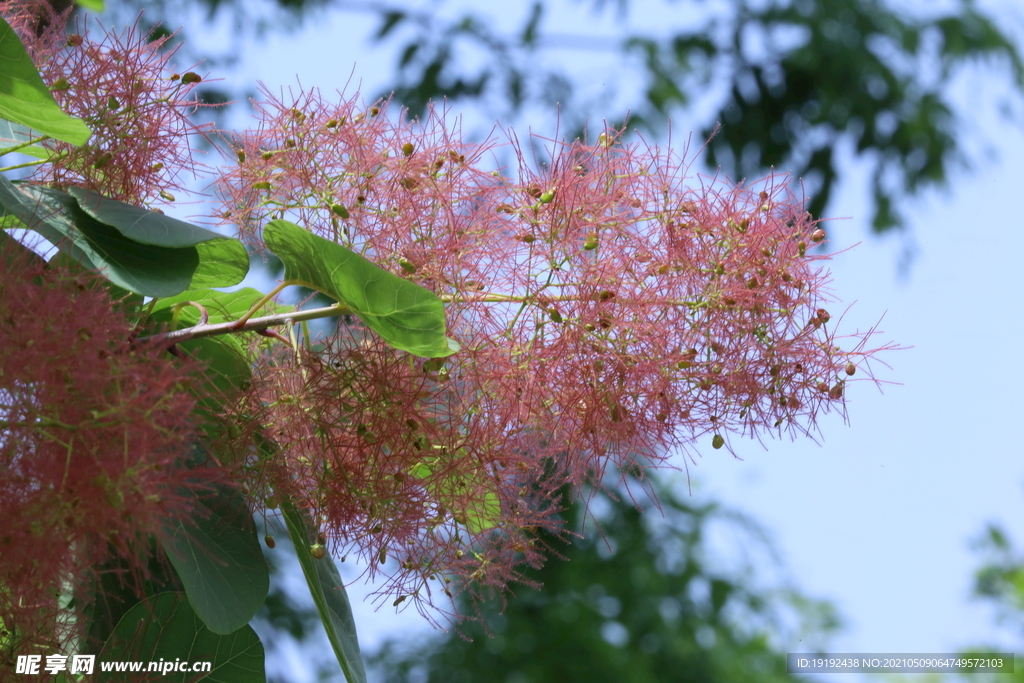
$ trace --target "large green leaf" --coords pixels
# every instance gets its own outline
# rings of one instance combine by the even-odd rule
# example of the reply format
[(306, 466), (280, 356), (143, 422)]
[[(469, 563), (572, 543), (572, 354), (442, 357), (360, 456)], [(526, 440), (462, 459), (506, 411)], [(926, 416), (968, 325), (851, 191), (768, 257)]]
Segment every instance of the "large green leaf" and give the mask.
[(25, 125), (45, 135), (76, 145), (85, 145), (92, 133), (85, 122), (63, 112), (46, 86), (16, 33), (4, 19), (0, 16), (0, 118)]
[(445, 357), (458, 350), (458, 343), (445, 337), (445, 319), (443, 302), (430, 291), (381, 268), (343, 246), (316, 236), (294, 224), (283, 220), (273, 220), (264, 228), (264, 242), (285, 264), (287, 280), (299, 280), (334, 298), (347, 307), (392, 346), (423, 357)]
[[(232, 264), (219, 259), (235, 247), (209, 246), (207, 251), (201, 252), (200, 245), (176, 246), (191, 239), (205, 239), (207, 244), (232, 241), (208, 231), (200, 233), (183, 229), (190, 236), (166, 236), (162, 245), (152, 236), (158, 225), (169, 231), (175, 230), (181, 221), (147, 223), (137, 231), (123, 226), (119, 229), (99, 220), (82, 209), (75, 197), (58, 190), (30, 184), (14, 184), (0, 175), (0, 205), (85, 267), (100, 272), (113, 283), (125, 289), (145, 296), (162, 297), (175, 295), (187, 289), (197, 277), (207, 285), (211, 277), (219, 285), (232, 284), (245, 273)], [(200, 259), (201, 253), (206, 257), (212, 257), (211, 265), (204, 265)], [(134, 238), (136, 231), (150, 241), (142, 242)], [(246, 255), (245, 270), (249, 266)]]
[(71, 187), (69, 192), (77, 201), (82, 210), (101, 223), (114, 227), (125, 237), (137, 243), (161, 247), (180, 248), (195, 247), (199, 256), (199, 264), (192, 276), (190, 287), (224, 287), (234, 285), (243, 280), (249, 269), (249, 257), (243, 244), (239, 241), (156, 212), (105, 197), (83, 188)]
[(282, 509), (287, 527), (306, 580), (329, 639), (348, 683), (366, 683), (366, 676), (358, 642), (354, 619), (344, 586), (336, 565), (328, 554), (319, 559), (313, 557), (310, 551), (310, 541), (316, 534), (307, 516), (295, 508), (290, 502), (283, 501)]
[(199, 262), (198, 253), (193, 249), (173, 249), (140, 244), (126, 238), (115, 229), (97, 221), (83, 211), (73, 197), (57, 190), (29, 184), (15, 185), (0, 175), (0, 202), (5, 208), (85, 267), (98, 271), (120, 287), (147, 296), (169, 296), (186, 289)]
[(232, 633), (248, 623), (266, 599), (269, 588), (269, 571), (258, 542), (251, 516), (244, 498), (237, 491), (222, 488), (217, 495), (197, 498), (197, 510), (189, 519), (180, 519), (166, 525), (159, 535), (159, 540), (181, 579), (192, 607), (211, 631), (222, 634)]
[[(97, 681), (133, 683), (142, 680), (155, 680), (175, 682), (234, 683), (265, 683), (265, 651), (255, 631), (248, 624), (229, 634), (219, 635), (208, 629), (193, 609), (183, 592), (165, 592), (139, 603), (125, 614), (99, 653), (95, 676)], [(149, 662), (180, 663), (190, 666), (209, 661), (212, 669), (206, 674), (187, 671), (171, 671), (163, 675), (143, 674)], [(142, 663), (141, 671), (103, 671), (114, 663)]]

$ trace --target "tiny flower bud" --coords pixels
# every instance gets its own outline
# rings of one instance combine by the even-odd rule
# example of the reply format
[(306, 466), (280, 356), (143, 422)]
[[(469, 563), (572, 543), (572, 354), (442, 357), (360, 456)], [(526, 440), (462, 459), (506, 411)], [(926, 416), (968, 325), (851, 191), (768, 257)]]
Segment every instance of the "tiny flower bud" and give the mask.
[(724, 445), (725, 442), (723, 437), (719, 434), (715, 434), (713, 438), (712, 443), (713, 449), (721, 449)]
[(403, 155), (407, 157), (411, 156), (414, 152), (415, 148), (414, 144), (410, 142), (403, 143), (402, 149)]
[(331, 207), (331, 212), (343, 219), (348, 219), (350, 215), (349, 212), (345, 206), (341, 204), (333, 204)]
[(817, 229), (811, 234), (810, 238), (812, 242), (817, 243), (821, 242), (825, 237), (825, 231), (821, 229)]
[(66, 77), (59, 77), (50, 87), (51, 90), (62, 91), (70, 89), (70, 84)]
[(310, 551), (312, 556), (316, 559), (323, 559), (326, 555), (326, 550), (324, 546), (319, 544), (315, 544), (310, 546)]
[(101, 169), (111, 162), (113, 158), (112, 153), (108, 152), (103, 152), (97, 156), (93, 163), (93, 167), (96, 169)]
[(270, 496), (265, 499), (265, 504), (267, 508), (272, 510), (279, 508), (279, 499), (275, 496)]
[(589, 233), (586, 238), (583, 245), (583, 249), (588, 251), (595, 249), (598, 245), (598, 239), (596, 233)]
[(159, 193), (160, 197), (169, 202), (174, 202), (175, 200), (174, 195), (162, 189)]
[(267, 534), (264, 539), (266, 544), (268, 548), (273, 549), (276, 545), (276, 541), (272, 535)]
[(852, 362), (848, 362), (845, 367), (845, 371), (847, 375), (852, 376), (856, 373), (856, 366)]
[(202, 81), (202, 79), (199, 75), (194, 72), (190, 71), (181, 76), (181, 83), (186, 84), (198, 83)]
[(115, 111), (120, 108), (120, 103), (116, 97), (112, 96), (108, 98), (107, 104), (107, 108), (112, 111)]
[(238, 150), (237, 154), (237, 158), (239, 163), (245, 163), (246, 158), (246, 154), (244, 150)]
[(798, 256), (802, 257), (805, 256), (807, 246), (805, 241), (799, 241), (797, 246)]
[(404, 271), (410, 274), (414, 274), (417, 270), (417, 266), (409, 261), (405, 259), (400, 259), (399, 264)]

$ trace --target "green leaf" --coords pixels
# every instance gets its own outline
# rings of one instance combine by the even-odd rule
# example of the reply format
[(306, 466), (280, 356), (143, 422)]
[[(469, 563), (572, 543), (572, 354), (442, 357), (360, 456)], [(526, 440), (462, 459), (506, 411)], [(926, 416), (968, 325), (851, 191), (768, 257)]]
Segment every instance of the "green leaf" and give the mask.
[[(92, 212), (87, 213), (72, 195), (53, 189), (30, 184), (15, 184), (0, 175), (0, 205), (85, 267), (100, 272), (113, 283), (125, 289), (145, 296), (162, 297), (178, 294), (194, 284), (222, 286), (237, 283), (248, 270), (248, 257), (240, 243), (186, 223), (79, 190)], [(98, 219), (95, 215), (117, 222), (117, 227)], [(151, 221), (146, 214), (157, 218)]]
[(104, 11), (104, 0), (75, 0), (76, 4), (84, 9), (99, 13)]
[(476, 534), (495, 528), (501, 520), (501, 507), (500, 500), (489, 479), (483, 473), (461, 471), (457, 468), (443, 468), (442, 471), (451, 470), (450, 475), (432, 478), (437, 467), (441, 462), (441, 457), (431, 457), (414, 465), (409, 471), (409, 475), (417, 479), (426, 480), (424, 485), (430, 495), (436, 498), (444, 507), (453, 512), (457, 521), (471, 533)]
[(255, 526), (243, 496), (236, 490), (222, 488), (215, 495), (196, 498), (197, 510), (189, 519), (180, 519), (166, 525), (159, 535), (159, 540), (181, 579), (193, 609), (211, 631), (221, 634), (231, 633), (247, 624), (263, 603), (269, 591), (269, 571), (256, 536)]
[(309, 550), (310, 540), (316, 533), (307, 516), (298, 510), (289, 501), (282, 501), (282, 510), (286, 524), (313, 599), (337, 658), (348, 683), (366, 683), (366, 676), (350, 605), (338, 569), (329, 555), (319, 559), (314, 558)]
[(264, 228), (264, 239), (267, 245), (285, 264), (285, 280), (298, 280), (334, 298), (348, 308), (388, 343), (397, 348), (423, 357), (444, 357), (456, 352), (459, 348), (456, 342), (445, 337), (445, 319), (443, 302), (430, 291), (381, 268), (343, 246), (319, 237), (287, 221), (273, 220)]
[(114, 227), (125, 237), (137, 243), (161, 247), (180, 248), (195, 247), (199, 256), (199, 265), (192, 275), (191, 287), (224, 287), (234, 285), (242, 281), (249, 271), (249, 257), (243, 244), (239, 241), (156, 212), (105, 197), (83, 188), (71, 187), (68, 192), (77, 200), (82, 210), (101, 223)]
[[(179, 303), (191, 301), (198, 303), (205, 307), (209, 315), (208, 323), (213, 324), (238, 320), (244, 315), (259, 301), (265, 297), (264, 293), (252, 288), (246, 287), (230, 292), (221, 292), (210, 289), (191, 289), (171, 297), (159, 299), (154, 306), (154, 312), (171, 308)], [(181, 309), (179, 313), (179, 320), (191, 325), (199, 324), (200, 312), (196, 307), (188, 306)], [(261, 313), (256, 315), (271, 315), (290, 312), (295, 307), (274, 302), (268, 302)]]
[[(206, 363), (207, 375), (221, 391), (228, 393), (231, 388), (241, 388), (251, 377), (250, 363), (254, 360), (248, 340), (255, 333), (242, 333), (194, 339), (178, 343), (178, 347)], [(252, 288), (242, 288), (232, 292), (221, 292), (209, 289), (191, 289), (174, 296), (158, 299), (154, 305), (151, 316), (153, 322), (170, 324), (173, 318), (173, 308), (180, 303), (194, 302), (203, 306), (207, 311), (209, 325), (238, 320), (263, 298), (264, 294)], [(176, 329), (194, 326), (200, 322), (201, 311), (193, 306), (183, 306), (178, 313)], [(294, 307), (269, 301), (264, 310), (266, 315), (290, 312)]]
[(199, 262), (198, 253), (193, 249), (175, 249), (140, 244), (126, 238), (117, 230), (96, 220), (84, 212), (72, 196), (58, 190), (26, 184), (16, 186), (0, 175), (0, 202), (5, 208), (85, 267), (98, 271), (120, 287), (145, 296), (167, 296), (179, 293), (188, 287)]
[(45, 135), (77, 146), (84, 145), (92, 135), (85, 122), (63, 112), (42, 80), (36, 68), (16, 33), (0, 16), (0, 118), (25, 125)]
[(131, 682), (144, 680), (139, 671), (105, 672), (102, 665), (120, 662), (141, 662), (144, 667), (150, 662), (184, 663), (190, 666), (200, 662), (211, 662), (210, 673), (198, 674), (190, 671), (170, 672), (159, 676), (159, 680), (172, 682), (201, 681), (205, 683), (265, 683), (265, 651), (255, 631), (248, 624), (229, 634), (218, 635), (207, 628), (181, 592), (165, 592), (139, 603), (125, 614), (99, 653), (95, 676), (99, 682)]

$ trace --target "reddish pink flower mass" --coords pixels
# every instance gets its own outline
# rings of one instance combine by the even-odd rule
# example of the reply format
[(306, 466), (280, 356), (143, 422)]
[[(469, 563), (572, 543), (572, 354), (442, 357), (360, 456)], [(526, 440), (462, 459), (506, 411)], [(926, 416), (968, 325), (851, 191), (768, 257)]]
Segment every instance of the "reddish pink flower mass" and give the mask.
[[(53, 150), (52, 162), (36, 167), (30, 180), (55, 187), (81, 186), (128, 203), (151, 205), (172, 202), (199, 168), (192, 158), (189, 139), (205, 131), (187, 118), (199, 107), (194, 90), (201, 77), (193, 72), (177, 73), (171, 67), (176, 48), (168, 48), (168, 36), (153, 38), (135, 26), (119, 32), (107, 31), (96, 41), (82, 23), (81, 34), (67, 34), (64, 30), (67, 14), (56, 14), (44, 0), (0, 0), (0, 12), (19, 34), (58, 103), (68, 113), (84, 120), (94, 133), (88, 143), (80, 147), (57, 141), (46, 142)], [(38, 37), (35, 33), (41, 19), (47, 28)]]
[(0, 282), (0, 498), (0, 620), (6, 655), (23, 647), (34, 653), (62, 638), (75, 623), (57, 624), (61, 603), (74, 594), (81, 608), (89, 598), (87, 587), (100, 563), (120, 556), (142, 574), (149, 548), (146, 535), (157, 532), (166, 521), (192, 510), (187, 491), (223, 477), (210, 470), (185, 470), (184, 462), (196, 433), (191, 412), (196, 401), (186, 389), (190, 371), (156, 356), (130, 351), (127, 339), (130, 329), (96, 276), (74, 274), (44, 262), (0, 233), (0, 259), (5, 273)]
[(562, 484), (603, 483), (606, 472), (656, 464), (701, 442), (720, 448), (729, 434), (807, 434), (820, 413), (844, 407), (844, 386), (858, 373), (871, 380), (865, 343), (874, 331), (840, 339), (826, 308), (824, 257), (809, 252), (824, 236), (778, 176), (744, 187), (691, 174), (684, 155), (643, 145), (625, 145), (608, 129), (595, 143), (549, 141), (466, 144), (439, 111), (413, 123), (387, 117), (385, 103), (366, 108), (350, 98), (335, 105), (309, 90), (285, 101), (270, 95), (256, 106), (259, 128), (236, 137), (238, 164), (222, 178), (226, 217), (258, 245), (261, 226), (271, 218), (286, 218), (436, 292), (446, 303), (449, 331), (464, 350), (444, 360), (424, 360), (389, 348), (360, 327), (341, 325), (319, 360), (300, 353), (262, 362), (247, 412), (259, 411), (279, 449), (251, 468), (255, 491), (292, 497), (316, 514), (340, 552), (358, 551), (392, 579), (386, 590), (397, 596), (431, 597), (453, 579), (497, 587), (516, 577), (515, 564), (541, 560), (534, 541), (536, 527), (557, 525), (551, 505)]

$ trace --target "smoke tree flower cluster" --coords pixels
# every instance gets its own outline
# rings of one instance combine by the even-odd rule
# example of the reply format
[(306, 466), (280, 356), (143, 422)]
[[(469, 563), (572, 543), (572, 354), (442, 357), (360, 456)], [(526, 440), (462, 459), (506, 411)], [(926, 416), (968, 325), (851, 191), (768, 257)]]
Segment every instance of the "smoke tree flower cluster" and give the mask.
[[(171, 203), (202, 168), (193, 161), (189, 139), (209, 132), (189, 119), (199, 105), (193, 89), (203, 79), (191, 70), (181, 74), (172, 71), (172, 61), (176, 49), (169, 46), (172, 36), (151, 37), (134, 26), (118, 31), (106, 31), (96, 40), (84, 24), (80, 33), (66, 34), (62, 28), (66, 18), (55, 13), (48, 3), (29, 0), (6, 2), (15, 18), (11, 26), (20, 31), (54, 96), (65, 111), (87, 122), (93, 133), (89, 143), (80, 147), (53, 140), (51, 163), (35, 167), (30, 179), (58, 188), (79, 186), (132, 203), (152, 206)], [(42, 16), (47, 27), (37, 38), (32, 31)]]
[[(818, 246), (826, 236), (780, 175), (742, 186), (693, 173), (687, 152), (622, 141), (623, 131), (607, 129), (594, 141), (520, 140), (510, 131), (481, 143), (468, 143), (443, 109), (412, 122), (380, 103), (307, 89), (277, 97), (264, 88), (254, 130), (220, 133), (232, 148), (214, 183), (222, 203), (204, 222), (218, 222), (261, 251), (276, 224), (278, 241), (296, 245), (285, 284), (301, 284), (335, 296), (340, 304), (313, 314), (292, 311), (246, 326), (271, 298), (209, 289), (241, 280), (194, 275), (207, 259), (218, 267), (238, 257), (213, 234), (141, 209), (174, 202), (196, 171), (189, 138), (207, 132), (189, 122), (198, 74), (173, 72), (167, 47), (137, 31), (63, 34), (44, 2), (8, 0), (0, 4), (57, 103), (90, 126), (92, 138), (80, 145), (41, 135), (37, 160), (0, 170), (31, 167), (29, 178), (0, 180), (0, 246), (8, 277), (0, 283), (0, 490), (0, 649), (60, 651), (83, 625), (97, 566), (118, 559), (140, 580), (168, 557), (183, 579), (174, 609), (187, 601), (212, 632), (240, 634), (266, 595), (260, 549), (195, 530), (225, 524), (254, 542), (251, 512), (267, 519), (269, 549), (284, 523), (305, 562), (357, 555), (370, 574), (385, 574), (381, 599), (447, 611), (460, 590), (475, 595), (522, 580), (517, 568), (545, 561), (538, 530), (561, 532), (558, 501), (567, 484), (578, 491), (730, 443), (731, 437), (810, 436), (820, 414), (845, 410), (846, 385), (872, 376), (872, 330), (839, 336)], [(410, 288), (434, 310), (451, 349), (419, 357), (399, 340)], [(326, 253), (365, 257), (361, 272), (391, 283), (396, 298), (356, 311), (353, 301), (370, 298), (365, 284), (335, 279), (347, 259)], [(63, 251), (47, 264), (3, 232), (11, 227), (35, 229)], [(243, 524), (201, 501), (206, 494), (223, 502), (243, 493)], [(223, 609), (202, 604), (207, 579), (232, 595)], [(334, 317), (332, 333), (314, 338), (303, 325), (310, 317)], [(397, 337), (379, 335), (379, 311), (392, 315)], [(196, 528), (172, 539), (166, 531), (191, 514)], [(217, 585), (222, 566), (236, 567), (246, 579)], [(142, 601), (143, 614), (158, 620), (161, 605)], [(135, 277), (141, 264), (160, 275), (152, 281)], [(303, 565), (311, 589), (324, 575)], [(350, 656), (332, 635), (343, 669)], [(214, 330), (211, 315), (231, 324)]]
[[(676, 452), (692, 452), (700, 442), (720, 449), (729, 434), (807, 433), (819, 414), (844, 407), (844, 387), (872, 355), (864, 333), (840, 341), (825, 302), (824, 256), (807, 253), (825, 237), (779, 176), (745, 187), (691, 175), (684, 154), (620, 142), (618, 131), (605, 131), (594, 144), (530, 139), (543, 156), (531, 162), (520, 142), (467, 144), (437, 110), (417, 123), (388, 115), (386, 103), (362, 106), (355, 97), (333, 102), (313, 90), (257, 102), (258, 129), (235, 137), (236, 166), (221, 179), (223, 218), (259, 247), (261, 224), (284, 217), (436, 292), (446, 303), (448, 330), (463, 349), (447, 359), (423, 360), (395, 350), (356, 327), (343, 326), (318, 354), (268, 358), (258, 367), (259, 385), (244, 411), (260, 410), (282, 448), (274, 462), (254, 468), (255, 486), (266, 496), (293, 495), (318, 513), (340, 553), (360, 552), (373, 573), (391, 558), (388, 589), (399, 599), (424, 596), (454, 577), (479, 585), (501, 586), (515, 577), (516, 563), (541, 561), (532, 532), (558, 522), (547, 510), (562, 484), (602, 483), (606, 471), (657, 465)], [(503, 156), (514, 158), (511, 168), (498, 166)]]
[(0, 488), (0, 567), (0, 622), (8, 632), (19, 630), (35, 642), (59, 640), (72, 625), (60, 617), (53, 596), (61, 587), (101, 580), (97, 566), (118, 557), (141, 571), (121, 577), (128, 584), (142, 580), (148, 536), (159, 532), (167, 520), (192, 512), (193, 501), (186, 491), (200, 491), (225, 478), (226, 472), (210, 468), (186, 470), (182, 457), (195, 435), (195, 398), (187, 388), (193, 369), (154, 354), (131, 350), (128, 341), (131, 328), (123, 313), (115, 309), (99, 278), (90, 273), (74, 274), (65, 269), (48, 267), (43, 260), (8, 239), (0, 239), (0, 261), (5, 267), (0, 284)]

